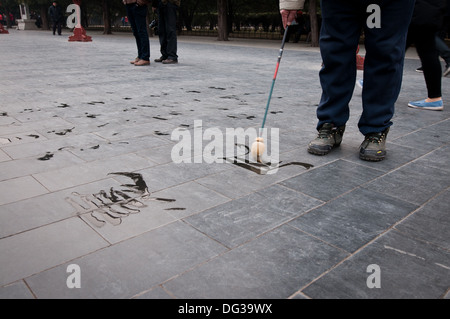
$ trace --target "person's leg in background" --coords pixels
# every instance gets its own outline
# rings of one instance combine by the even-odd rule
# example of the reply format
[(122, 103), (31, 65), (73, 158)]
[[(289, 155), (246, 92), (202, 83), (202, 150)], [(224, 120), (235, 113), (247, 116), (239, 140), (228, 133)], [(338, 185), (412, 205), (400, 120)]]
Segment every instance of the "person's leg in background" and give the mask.
[(57, 27), (57, 21), (54, 20), (53, 23), (52, 27), (53, 35), (57, 34), (56, 33)]
[(135, 6), (134, 11), (134, 15), (135, 23), (140, 43), (140, 51), (141, 49), (140, 58), (141, 60), (135, 63), (135, 66), (150, 65), (150, 44), (149, 37), (147, 29), (147, 23), (148, 5), (143, 5), (141, 6)]
[(435, 35), (436, 31), (432, 28), (428, 28), (415, 26), (411, 26), (409, 30), (409, 37), (416, 47), (417, 52), (420, 58), (427, 90), (428, 97), (423, 100), (409, 102), (408, 106), (414, 108), (430, 110), (436, 110), (438, 111), (443, 110), (442, 93), (441, 87), (442, 83), (442, 67), (439, 59), (439, 55), (436, 46), (436, 37)]
[(132, 63), (139, 61), (141, 56), (141, 43), (139, 39), (139, 35), (138, 34), (134, 16), (134, 12), (133, 8), (136, 6), (133, 4), (127, 4), (126, 7), (127, 16), (135, 39), (136, 40), (137, 52), (138, 53), (135, 61), (132, 61)]
[(162, 6), (164, 18), (163, 19), (164, 28), (162, 46), (164, 45), (164, 49), (161, 51), (162, 55), (168, 57), (162, 62), (165, 64), (178, 63), (177, 46), (177, 18), (178, 6), (172, 3), (168, 2), (167, 4)]
[(128, 19), (132, 29), (136, 42), (138, 54), (137, 58), (134, 62), (134, 65), (138, 66), (143, 65), (149, 65), (150, 53), (150, 49), (149, 38), (147, 30), (146, 19), (148, 7), (146, 6), (138, 6), (134, 4), (126, 4)]
[(160, 45), (161, 58), (156, 62), (161, 62), (167, 59), (168, 58), (167, 51), (167, 37), (166, 24), (167, 26), (166, 19), (166, 10), (167, 6), (160, 3), (159, 7), (158, 8), (158, 33)]
[(436, 48), (438, 51), (439, 56), (445, 61), (445, 69), (443, 75), (445, 77), (449, 75), (450, 75), (450, 49), (446, 43), (442, 38), (437, 35), (436, 38)]
[(62, 33), (62, 20), (61, 18), (58, 22), (58, 35), (61, 35)]

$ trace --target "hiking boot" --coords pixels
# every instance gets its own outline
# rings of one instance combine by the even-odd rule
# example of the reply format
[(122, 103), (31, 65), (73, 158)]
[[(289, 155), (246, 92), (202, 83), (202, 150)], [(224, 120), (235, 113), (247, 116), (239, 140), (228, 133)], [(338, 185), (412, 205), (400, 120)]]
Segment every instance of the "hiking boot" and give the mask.
[(345, 126), (337, 127), (330, 123), (325, 123), (319, 130), (317, 137), (308, 145), (308, 152), (315, 155), (325, 155), (329, 153), (333, 148), (337, 147), (341, 144), (344, 131), (345, 131)]
[(383, 161), (386, 155), (385, 143), (387, 135), (389, 131), (389, 127), (385, 131), (376, 133), (370, 133), (366, 135), (364, 140), (361, 145), (359, 155), (362, 160), (371, 161)]

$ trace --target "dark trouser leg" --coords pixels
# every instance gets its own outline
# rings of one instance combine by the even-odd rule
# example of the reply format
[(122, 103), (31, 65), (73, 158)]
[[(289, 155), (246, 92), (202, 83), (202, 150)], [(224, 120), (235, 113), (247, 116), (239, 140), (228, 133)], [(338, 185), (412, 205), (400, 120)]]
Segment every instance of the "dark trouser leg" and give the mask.
[(178, 7), (171, 3), (167, 3), (167, 5), (161, 5), (159, 8), (159, 24), (158, 29), (162, 56), (169, 59), (176, 60), (178, 59), (177, 50), (177, 32), (176, 28), (177, 18), (177, 13)]
[(349, 117), (349, 109), (348, 105), (352, 97), (356, 76), (356, 52), (362, 26), (359, 16), (360, 0), (337, 0), (327, 1), (321, 1), (322, 15), (322, 24), (320, 36), (320, 48), (323, 62), (323, 66), (319, 74), (322, 88), (322, 95), (317, 112), (317, 116), (319, 120), (317, 128), (319, 128), (325, 123), (332, 123), (336, 126), (341, 126), (345, 125)]
[(436, 36), (436, 47), (438, 51), (439, 56), (443, 58), (446, 64), (446, 67), (450, 67), (450, 49), (444, 40), (438, 36)]
[(138, 51), (138, 58), (144, 60), (149, 61), (150, 57), (150, 49), (149, 38), (147, 30), (146, 19), (148, 7), (146, 6), (136, 6), (135, 4), (131, 4), (126, 6), (127, 10), (127, 15), (135, 38)]
[(442, 66), (439, 60), (438, 52), (436, 46), (435, 30), (431, 28), (427, 28), (415, 26), (411, 26), (409, 29), (408, 38), (408, 43), (414, 43), (422, 64), (425, 81), (429, 98), (436, 98), (441, 97)]
[(135, 20), (133, 7), (136, 5), (132, 4), (129, 4), (131, 5), (126, 5), (127, 16), (133, 33), (134, 38), (135, 37), (138, 54), (138, 58), (142, 57), (141, 56), (141, 42), (139, 38), (139, 35), (137, 31), (137, 28)]
[(405, 51), (407, 33), (414, 6), (414, 0), (369, 0), (364, 2), (366, 6), (373, 3), (380, 6), (381, 28), (369, 28), (365, 23), (365, 45), (366, 51), (364, 71), (364, 88), (362, 94), (363, 111), (358, 125), (361, 133), (365, 135), (369, 133), (381, 132), (393, 124), (391, 120), (394, 114), (396, 102), (401, 88)]
[(159, 38), (160, 46), (161, 57), (164, 59), (167, 59), (167, 52), (166, 25), (166, 21), (165, 23), (166, 17), (165, 11), (166, 9), (166, 5), (164, 5), (160, 4), (158, 8), (158, 34)]
[[(366, 43), (366, 54), (364, 75), (363, 104), (363, 112), (358, 125), (362, 134), (382, 131), (391, 125), (391, 121), (401, 85), (407, 28), (410, 21), (415, 0), (334, 0), (321, 2), (323, 19), (320, 40), (320, 44), (324, 65), (320, 73), (320, 77), (323, 92), (317, 113), (319, 120), (318, 127), (327, 122), (340, 126), (344, 125), (349, 117), (349, 111), (348, 104), (352, 97), (356, 75), (356, 52), (361, 29), (365, 27)], [(369, 29), (366, 24), (366, 20), (370, 13), (365, 12), (370, 4), (378, 4), (380, 8), (381, 28)]]

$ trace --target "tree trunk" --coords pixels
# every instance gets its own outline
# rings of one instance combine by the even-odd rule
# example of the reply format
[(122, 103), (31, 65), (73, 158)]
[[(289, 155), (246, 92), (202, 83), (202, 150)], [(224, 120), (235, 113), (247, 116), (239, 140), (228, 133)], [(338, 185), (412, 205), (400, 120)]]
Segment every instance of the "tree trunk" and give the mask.
[(109, 7), (108, 0), (102, 0), (103, 14), (104, 26), (104, 30), (103, 34), (112, 34), (111, 21), (110, 16), (110, 12)]
[(228, 41), (228, 35), (227, 14), (227, 0), (217, 0), (218, 16), (218, 40), (221, 41)]
[(309, 12), (310, 16), (311, 32), (311, 46), (314, 47), (319, 47), (319, 31), (317, 15), (317, 0), (309, 0)]
[(193, 19), (198, 7), (200, 0), (196, 0), (193, 5), (190, 6), (181, 4), (180, 8), (180, 12), (182, 20), (181, 22), (182, 22), (188, 31), (192, 31), (192, 23)]
[(42, 30), (49, 30), (50, 28), (50, 26), (48, 16), (48, 6), (46, 5), (41, 5), (40, 8), (40, 14), (42, 22)]

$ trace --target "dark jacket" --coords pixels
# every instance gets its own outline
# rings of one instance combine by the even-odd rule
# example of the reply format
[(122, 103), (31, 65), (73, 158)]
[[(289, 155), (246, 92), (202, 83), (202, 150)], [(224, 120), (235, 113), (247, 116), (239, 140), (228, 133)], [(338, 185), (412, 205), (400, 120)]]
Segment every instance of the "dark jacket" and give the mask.
[(51, 19), (56, 22), (57, 21), (61, 21), (59, 20), (63, 19), (63, 15), (61, 7), (59, 5), (55, 6), (51, 5), (48, 10), (48, 14)]
[(445, 14), (446, 8), (446, 0), (416, 0), (413, 16), (411, 23), (413, 25), (423, 27), (433, 28), (437, 30), (442, 26), (443, 20)]

